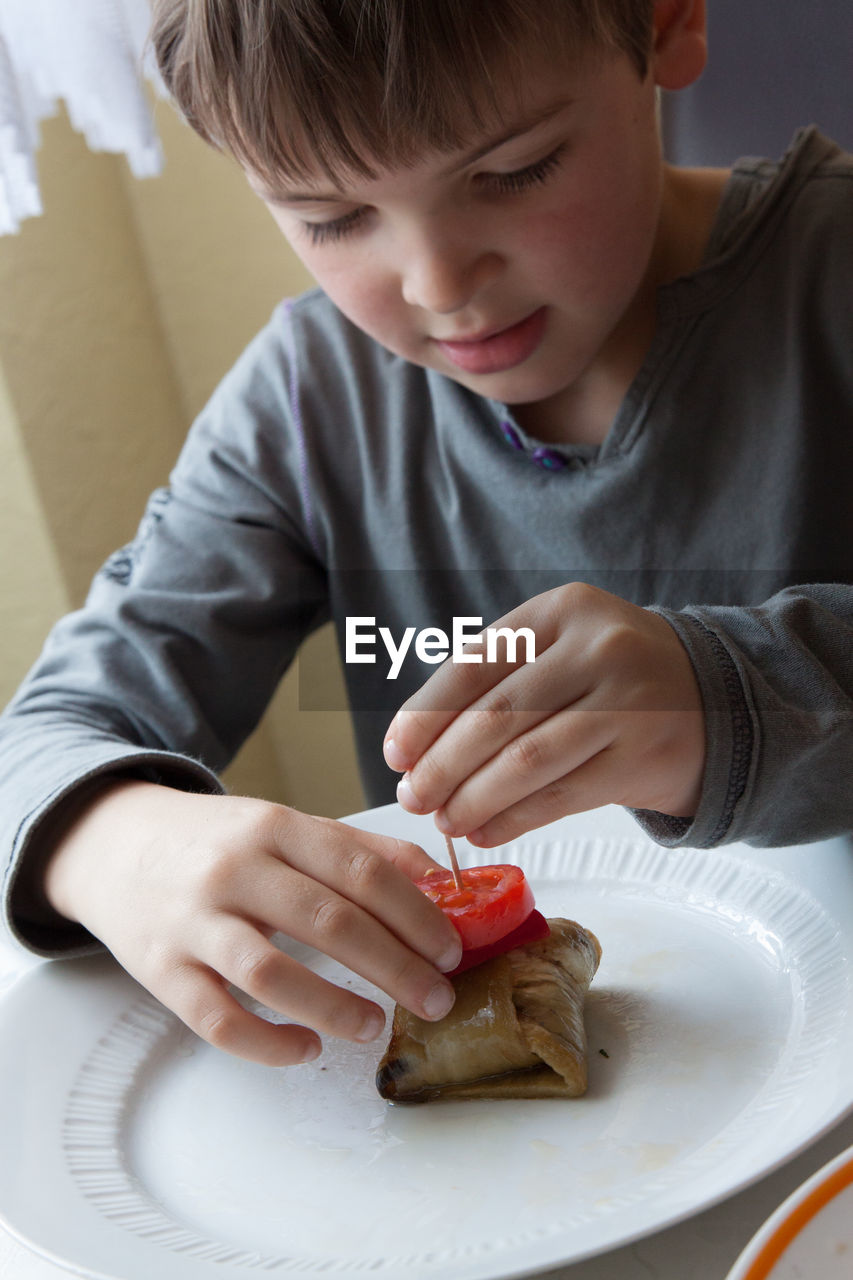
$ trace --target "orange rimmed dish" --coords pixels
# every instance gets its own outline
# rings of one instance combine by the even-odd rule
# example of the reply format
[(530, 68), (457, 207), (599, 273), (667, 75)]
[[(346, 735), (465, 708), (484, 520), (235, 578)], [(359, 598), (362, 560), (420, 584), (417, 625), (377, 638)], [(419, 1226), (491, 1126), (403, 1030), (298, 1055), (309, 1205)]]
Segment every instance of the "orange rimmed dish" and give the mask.
[(764, 1224), (741, 1255), (728, 1275), (727, 1280), (799, 1280), (806, 1276), (821, 1280), (849, 1280), (853, 1273), (853, 1147), (850, 1147), (812, 1176), (779, 1207)]

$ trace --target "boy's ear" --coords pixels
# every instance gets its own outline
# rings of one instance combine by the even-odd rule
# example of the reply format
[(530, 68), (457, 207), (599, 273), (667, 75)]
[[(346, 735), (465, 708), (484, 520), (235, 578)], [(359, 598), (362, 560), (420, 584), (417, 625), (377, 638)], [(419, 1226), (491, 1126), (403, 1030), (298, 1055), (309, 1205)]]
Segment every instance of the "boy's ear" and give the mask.
[(669, 90), (682, 89), (693, 83), (701, 74), (705, 66), (707, 55), (706, 22), (706, 0), (656, 0), (654, 18), (654, 45), (651, 64), (655, 82), (659, 87)]

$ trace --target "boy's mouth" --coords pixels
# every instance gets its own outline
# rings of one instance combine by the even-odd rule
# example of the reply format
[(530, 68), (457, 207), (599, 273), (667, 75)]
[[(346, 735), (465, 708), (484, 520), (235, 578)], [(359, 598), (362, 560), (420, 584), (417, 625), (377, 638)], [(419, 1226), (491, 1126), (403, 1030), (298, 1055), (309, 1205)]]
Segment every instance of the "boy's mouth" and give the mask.
[(466, 372), (474, 374), (500, 373), (521, 363), (532, 355), (542, 339), (546, 320), (546, 307), (541, 307), (522, 320), (504, 329), (465, 339), (435, 340), (435, 345), (451, 363)]

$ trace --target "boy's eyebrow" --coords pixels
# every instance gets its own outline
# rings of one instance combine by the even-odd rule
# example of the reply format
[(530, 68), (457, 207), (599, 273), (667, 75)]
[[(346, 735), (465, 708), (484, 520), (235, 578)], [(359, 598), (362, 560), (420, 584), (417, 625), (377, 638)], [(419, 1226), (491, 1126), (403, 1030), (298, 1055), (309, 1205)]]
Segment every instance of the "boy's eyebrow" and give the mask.
[(338, 202), (345, 198), (345, 194), (342, 190), (312, 193), (292, 192), (284, 190), (275, 192), (253, 185), (253, 190), (264, 200), (274, 203), (285, 203), (289, 204), (310, 203)]
[[(489, 140), (460, 159), (454, 161), (444, 172), (448, 174), (461, 170), (512, 140), (529, 132), (548, 121), (570, 105), (573, 99), (562, 99), (551, 104), (531, 117), (516, 122), (498, 136)], [(344, 198), (346, 193), (341, 189), (313, 192), (305, 192), (282, 190), (276, 192), (253, 182), (252, 189), (263, 199), (272, 203), (303, 204), (312, 203), (337, 202)]]

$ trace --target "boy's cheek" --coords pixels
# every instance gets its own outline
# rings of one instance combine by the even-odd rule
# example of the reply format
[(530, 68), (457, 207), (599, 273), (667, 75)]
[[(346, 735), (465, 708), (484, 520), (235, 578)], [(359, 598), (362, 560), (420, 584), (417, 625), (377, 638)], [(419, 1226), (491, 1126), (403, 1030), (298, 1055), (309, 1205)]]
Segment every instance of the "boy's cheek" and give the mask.
[(358, 328), (394, 354), (407, 359), (417, 359), (411, 321), (403, 302), (398, 285), (395, 290), (392, 281), (377, 288), (375, 275), (348, 272), (344, 269), (313, 268), (309, 262), (308, 266), (321, 288), (340, 311)]

